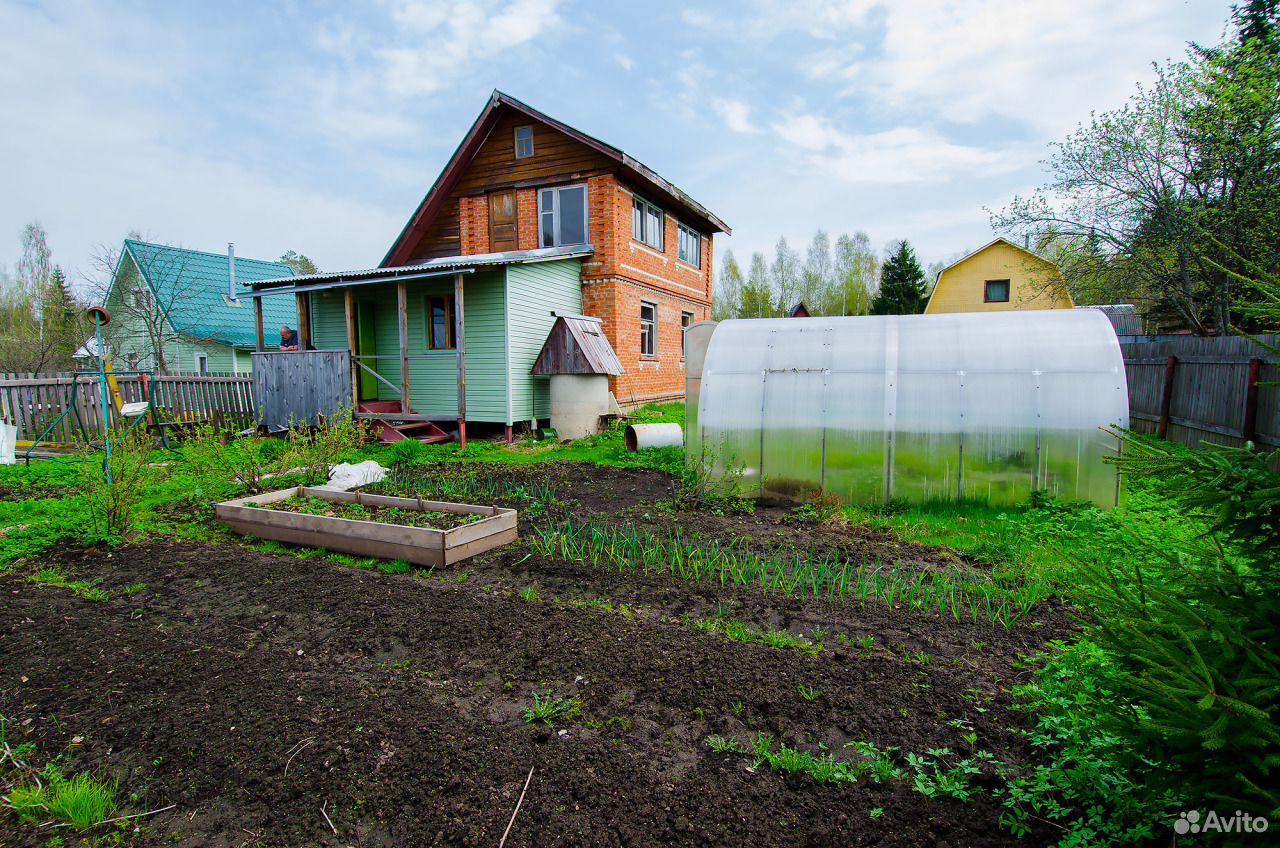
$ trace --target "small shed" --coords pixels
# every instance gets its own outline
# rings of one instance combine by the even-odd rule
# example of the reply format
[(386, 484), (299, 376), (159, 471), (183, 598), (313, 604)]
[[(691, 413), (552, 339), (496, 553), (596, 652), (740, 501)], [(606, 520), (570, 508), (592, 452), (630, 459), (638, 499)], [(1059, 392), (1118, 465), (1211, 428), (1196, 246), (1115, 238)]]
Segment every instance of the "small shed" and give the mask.
[(603, 332), (600, 319), (581, 315), (558, 315), (533, 367), (532, 374), (536, 377), (547, 377), (550, 381), (551, 426), (562, 439), (577, 439), (599, 432), (601, 417), (609, 412), (609, 377), (622, 375), (624, 371), (616, 354)]
[(792, 306), (788, 312), (788, 317), (793, 318), (807, 318), (812, 316), (805, 303), (801, 301)]

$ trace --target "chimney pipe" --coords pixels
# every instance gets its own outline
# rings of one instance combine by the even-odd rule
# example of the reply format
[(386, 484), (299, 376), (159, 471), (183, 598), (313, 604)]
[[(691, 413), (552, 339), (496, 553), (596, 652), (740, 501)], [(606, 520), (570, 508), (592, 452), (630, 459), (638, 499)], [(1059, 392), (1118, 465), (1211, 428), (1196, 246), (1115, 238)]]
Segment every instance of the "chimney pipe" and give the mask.
[(229, 275), (229, 286), (228, 297), (233, 301), (237, 300), (236, 277), (234, 243), (228, 243)]

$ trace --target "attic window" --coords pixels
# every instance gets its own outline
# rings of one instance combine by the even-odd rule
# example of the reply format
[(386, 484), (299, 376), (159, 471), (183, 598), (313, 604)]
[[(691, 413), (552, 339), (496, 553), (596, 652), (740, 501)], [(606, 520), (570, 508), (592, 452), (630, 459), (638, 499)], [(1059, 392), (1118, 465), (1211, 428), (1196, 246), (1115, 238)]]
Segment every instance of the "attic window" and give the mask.
[(984, 286), (984, 302), (988, 303), (1007, 302), (1010, 300), (1010, 280), (1005, 279), (1001, 280), (986, 280)]
[(515, 159), (531, 158), (534, 154), (534, 146), (532, 126), (522, 126), (515, 129)]

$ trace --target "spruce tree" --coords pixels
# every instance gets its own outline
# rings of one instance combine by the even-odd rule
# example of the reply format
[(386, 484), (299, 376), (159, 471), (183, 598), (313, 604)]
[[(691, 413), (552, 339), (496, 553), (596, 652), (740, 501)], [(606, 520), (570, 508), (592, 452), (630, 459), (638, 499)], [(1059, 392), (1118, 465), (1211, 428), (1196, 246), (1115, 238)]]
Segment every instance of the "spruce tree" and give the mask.
[(922, 313), (927, 301), (927, 291), (925, 274), (909, 242), (903, 239), (882, 267), (880, 287), (871, 305), (870, 315), (897, 315)]

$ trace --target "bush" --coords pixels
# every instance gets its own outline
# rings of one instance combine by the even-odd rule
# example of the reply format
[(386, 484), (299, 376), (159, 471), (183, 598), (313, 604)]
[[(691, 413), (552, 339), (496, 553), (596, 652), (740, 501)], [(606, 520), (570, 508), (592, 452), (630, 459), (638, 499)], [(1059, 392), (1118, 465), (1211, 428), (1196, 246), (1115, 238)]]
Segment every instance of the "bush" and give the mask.
[(350, 410), (340, 410), (318, 427), (295, 423), (289, 434), (289, 449), (283, 462), (287, 469), (299, 469), (308, 483), (317, 484), (327, 482), (329, 473), (333, 466), (346, 459), (372, 440), (372, 425), (355, 417)]
[(1125, 433), (1126, 455), (1118, 461), (1126, 473), (1156, 480), (1189, 511), (1201, 511), (1213, 520), (1213, 533), (1146, 551), (1146, 563), (1091, 562), (1082, 565), (1078, 598), (1091, 615), (1088, 637), (1115, 657), (1109, 684), (1120, 700), (1105, 711), (1112, 727), (1136, 741), (1135, 750), (1167, 768), (1154, 772), (1150, 791), (1181, 790), (1195, 803), (1222, 803), (1275, 818), (1280, 812), (1276, 774), (1280, 766), (1280, 592), (1280, 477), (1268, 465), (1280, 461), (1280, 451), (1270, 455), (1247, 449), (1178, 450), (1166, 443)]
[(132, 534), (136, 509), (145, 485), (162, 472), (150, 466), (154, 444), (151, 435), (137, 429), (111, 443), (110, 455), (100, 457), (96, 452), (86, 448), (82, 456), (80, 484), (85, 498), (92, 540), (120, 540), (128, 538)]
[(288, 454), (288, 445), (281, 440), (242, 436), (236, 430), (209, 423), (197, 427), (183, 444), (184, 471), (189, 478), (188, 496), (195, 501), (217, 501), (244, 492), (255, 495), (262, 492), (268, 479), (282, 470), (282, 459)]

